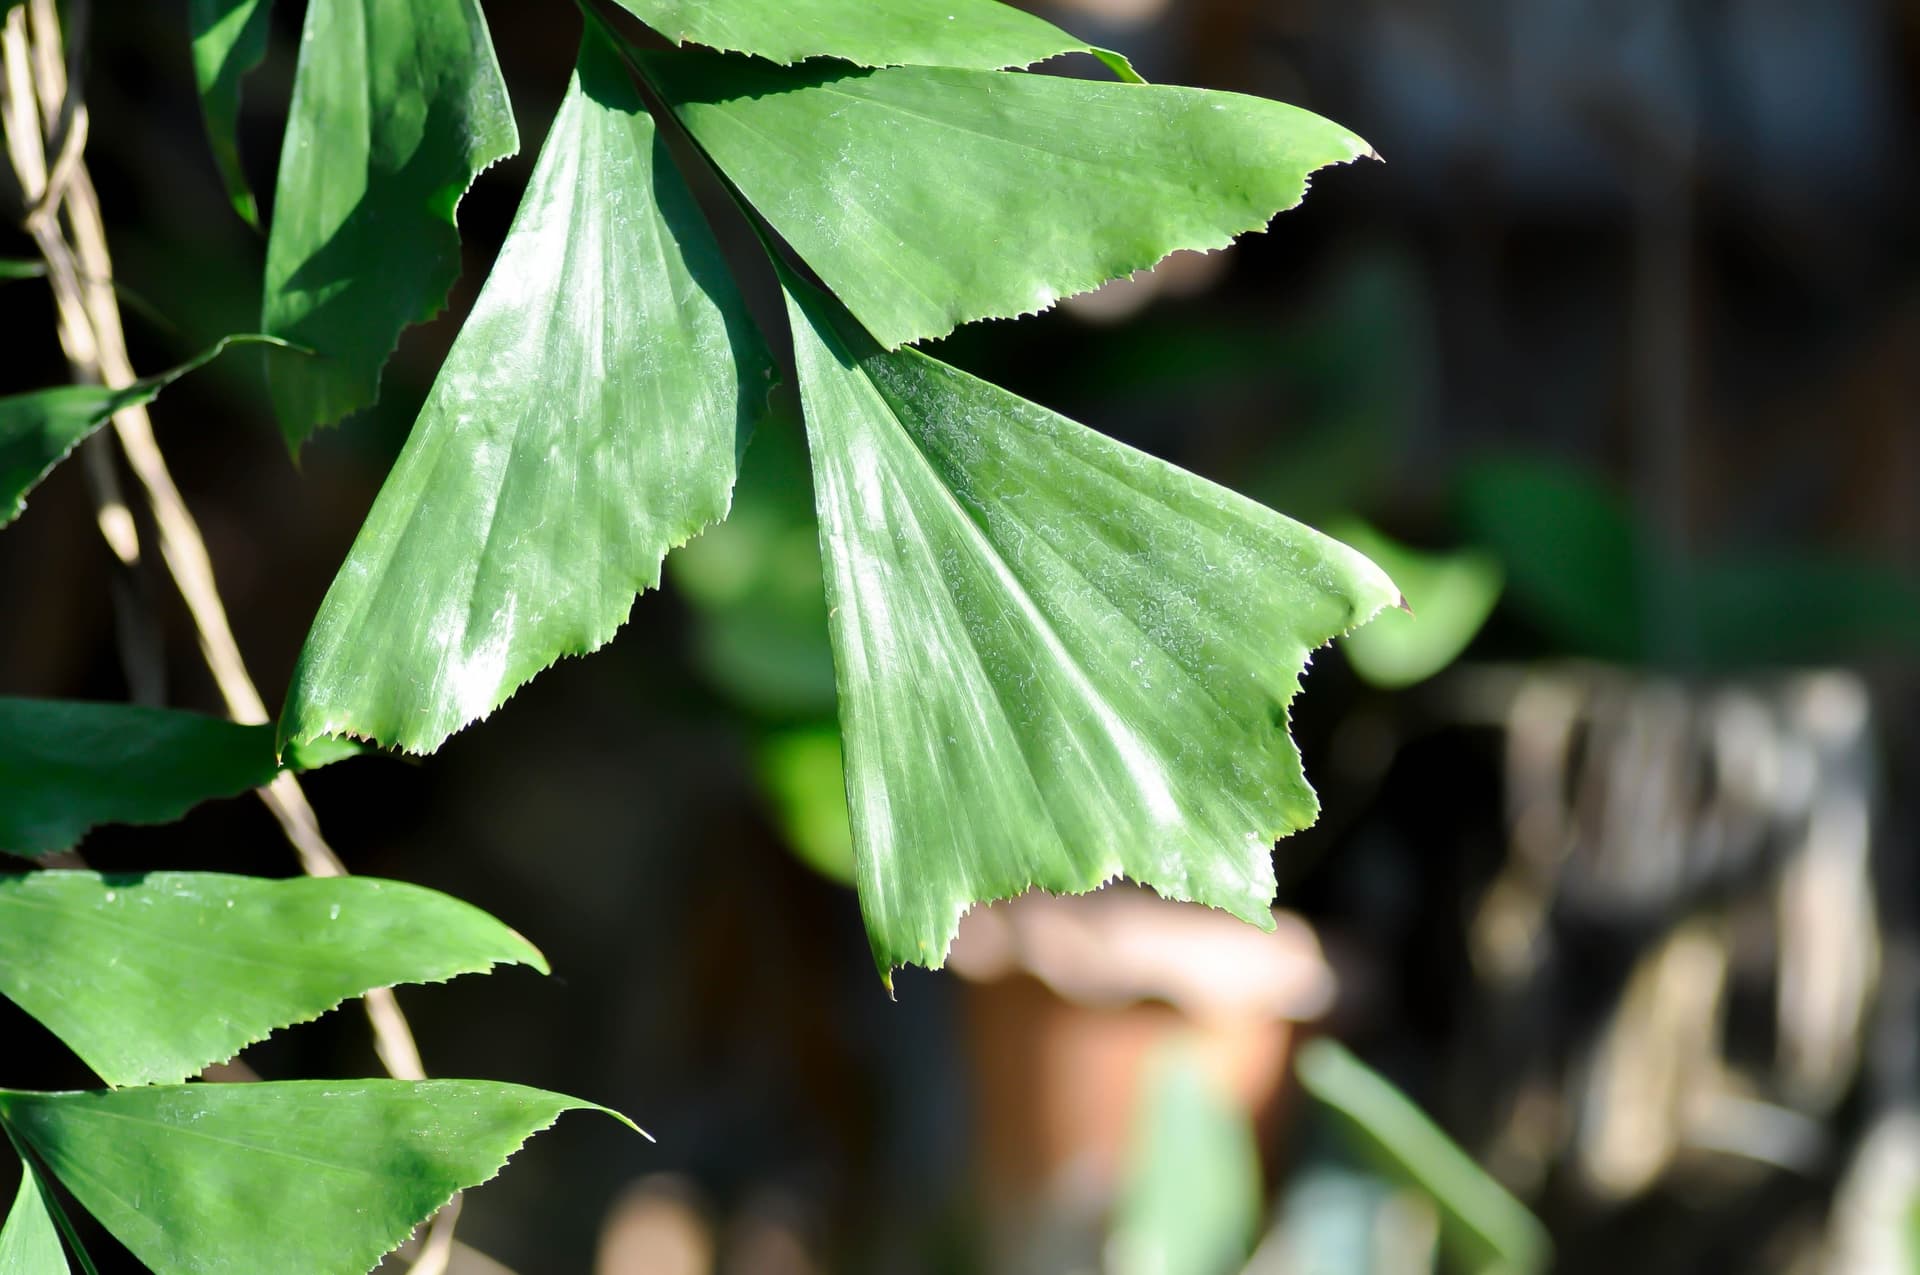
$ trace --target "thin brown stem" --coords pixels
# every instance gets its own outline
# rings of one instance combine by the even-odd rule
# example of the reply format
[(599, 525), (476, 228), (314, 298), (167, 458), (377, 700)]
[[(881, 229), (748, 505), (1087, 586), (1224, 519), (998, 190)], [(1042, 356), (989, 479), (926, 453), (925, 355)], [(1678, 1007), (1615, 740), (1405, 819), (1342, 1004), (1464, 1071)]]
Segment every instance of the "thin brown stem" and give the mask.
[[(0, 116), (8, 157), (27, 203), (26, 226), (45, 260), (56, 303), (60, 339), (75, 381), (123, 388), (136, 379), (128, 354), (98, 198), (83, 156), (87, 113), (70, 95), (55, 0), (32, 0), (9, 11), (0, 33)], [(145, 407), (126, 407), (113, 417), (114, 436), (152, 511), (160, 554), (192, 618), (200, 648), (231, 718), (250, 725), (271, 720), (232, 633), (202, 534), (172, 478)], [(283, 829), (308, 876), (346, 876), (346, 869), (326, 840), (298, 779), (285, 771), (257, 793)], [(425, 1069), (409, 1025), (390, 989), (374, 989), (363, 997), (378, 1056), (388, 1073), (398, 1079), (425, 1079)], [(140, 561), (139, 536), (111, 465), (88, 459), (99, 529), (118, 560), (131, 568)], [(415, 1270), (423, 1275), (444, 1275), (458, 1198), (434, 1220)]]

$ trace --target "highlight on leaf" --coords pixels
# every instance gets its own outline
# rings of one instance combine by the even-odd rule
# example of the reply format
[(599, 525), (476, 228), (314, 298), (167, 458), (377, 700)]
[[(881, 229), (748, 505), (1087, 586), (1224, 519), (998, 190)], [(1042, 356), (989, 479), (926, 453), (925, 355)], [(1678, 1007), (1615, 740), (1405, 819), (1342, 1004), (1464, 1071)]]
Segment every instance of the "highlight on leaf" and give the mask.
[(1099, 59), (1122, 80), (1139, 80), (1125, 57), (1080, 40), (1035, 15), (995, 0), (787, 0), (775, 6), (760, 0), (616, 0), (623, 7), (676, 45), (690, 42), (718, 50), (749, 54), (785, 65), (824, 56), (872, 67), (912, 64), (988, 69), (1023, 67), (1069, 52), (1087, 53)]
[(294, 744), (341, 733), (425, 753), (492, 709), (555, 660), (602, 647), (627, 618), (637, 593), (658, 586), (664, 554), (727, 514), (739, 456), (772, 381), (771, 361), (693, 199), (616, 53), (590, 24), (573, 80), (495, 266), (318, 615), (299, 658), (282, 723), (282, 738)]
[(1318, 809), (1287, 728), (1287, 710), (1310, 652), (1399, 599), (1391, 581), (1360, 553), (1250, 501), (915, 351), (881, 351), (831, 299), (783, 274), (813, 463), (860, 898), (877, 965), (940, 964), (966, 908), (1036, 888), (1082, 893), (1124, 874), (1172, 898), (1207, 903), (1267, 929), (1274, 886), (1272, 840), (1311, 823)]
[(1162, 85), (1120, 84), (1031, 74), (916, 66), (861, 71), (838, 63), (779, 67), (742, 57), (699, 52), (636, 52), (638, 66), (717, 166), (884, 348), (941, 336), (967, 321), (1028, 314), (1158, 262), (1177, 249), (1217, 249), (1300, 202), (1312, 171), (1373, 153), (1350, 131), (1294, 106), (1231, 93)]

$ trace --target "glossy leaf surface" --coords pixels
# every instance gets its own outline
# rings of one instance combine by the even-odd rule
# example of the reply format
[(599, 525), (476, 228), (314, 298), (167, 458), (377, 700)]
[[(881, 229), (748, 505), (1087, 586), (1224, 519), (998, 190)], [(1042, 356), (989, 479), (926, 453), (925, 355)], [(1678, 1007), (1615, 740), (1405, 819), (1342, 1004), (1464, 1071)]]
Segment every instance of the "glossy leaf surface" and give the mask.
[(30, 1166), (22, 1162), (20, 1185), (4, 1226), (0, 1228), (0, 1275), (69, 1275), (70, 1269), (36, 1174)]
[(518, 140), (506, 90), (477, 0), (332, 0), (308, 5), (291, 110), (281, 156), (267, 253), (263, 327), (324, 357), (272, 367), (269, 383), (281, 428), (295, 449), (314, 431), (376, 401), (381, 369), (405, 326), (431, 318), (441, 307), (461, 265), (455, 209), (477, 173), (517, 150)]
[(0, 397), (0, 528), (23, 513), (26, 495), (83, 441), (122, 408), (148, 404), (169, 384), (211, 360), (230, 344), (260, 341), (259, 337), (227, 337), (183, 365), (117, 390), (95, 385), (68, 385)]
[(314, 1081), (248, 1084), (201, 1084), (47, 1094), (0, 1091), (0, 1122), (34, 1151), (75, 1198), (157, 1275), (259, 1275), (264, 1272), (361, 1275), (457, 1191), (487, 1181), (524, 1141), (568, 1110), (605, 1110), (579, 1100), (520, 1086), (474, 1081)]
[(1214, 249), (1300, 202), (1312, 170), (1370, 153), (1358, 136), (1297, 107), (1234, 94), (1168, 86), (1105, 83), (1029, 74), (922, 67), (860, 71), (837, 65), (781, 68), (739, 57), (687, 52), (640, 54), (640, 65), (689, 130), (751, 202), (885, 347), (938, 336), (971, 319), (1018, 316), (1153, 264), (1177, 248)]
[[(34, 856), (72, 847), (94, 826), (109, 823), (152, 824), (173, 821), (204, 800), (238, 794), (270, 782), (278, 771), (271, 725), (245, 725), (198, 713), (121, 704), (0, 697), (0, 851)], [(285, 760), (292, 769), (309, 769), (339, 758), (351, 750), (328, 746), (290, 752)]]
[(245, 178), (238, 151), (237, 130), (243, 76), (258, 66), (266, 51), (273, 0), (190, 0), (189, 13), (195, 74), (210, 145), (229, 199), (237, 213), (250, 224), (259, 227), (256, 202)]
[(702, 218), (613, 50), (590, 33), (575, 77), (491, 276), (444, 366), (420, 417), (318, 614), (295, 672), (282, 734), (295, 742), (344, 733), (424, 752), (489, 711), (561, 655), (586, 653), (606, 643), (626, 618), (637, 593), (658, 584), (663, 555), (727, 512), (738, 455), (771, 381), (771, 365)]
[(1311, 823), (1318, 809), (1286, 727), (1286, 712), (1309, 652), (1397, 599), (1389, 579), (1362, 556), (1300, 524), (911, 350), (888, 354), (849, 334), (845, 313), (820, 294), (791, 283), (788, 298), (814, 468), (860, 896), (878, 966), (939, 964), (967, 907), (1039, 888), (1082, 893), (1123, 874), (1173, 898), (1205, 902), (1270, 929), (1272, 839)]
[(784, 65), (816, 57), (834, 57), (868, 67), (913, 64), (989, 69), (1026, 66), (1066, 52), (1086, 52), (1098, 57), (1123, 78), (1137, 78), (1120, 55), (1092, 47), (1038, 17), (994, 0), (785, 0), (776, 6), (761, 0), (617, 0), (624, 7), (674, 43), (691, 42), (716, 49), (752, 54)]
[(511, 962), (546, 969), (541, 955), (515, 932), (469, 904), (423, 888), (359, 877), (277, 880), (207, 873), (159, 873), (107, 877), (90, 872), (53, 871), (0, 876), (0, 991), (58, 1035), (106, 1083), (117, 1086), (181, 1080), (286, 1026), (309, 1020), (372, 988), (446, 979)]

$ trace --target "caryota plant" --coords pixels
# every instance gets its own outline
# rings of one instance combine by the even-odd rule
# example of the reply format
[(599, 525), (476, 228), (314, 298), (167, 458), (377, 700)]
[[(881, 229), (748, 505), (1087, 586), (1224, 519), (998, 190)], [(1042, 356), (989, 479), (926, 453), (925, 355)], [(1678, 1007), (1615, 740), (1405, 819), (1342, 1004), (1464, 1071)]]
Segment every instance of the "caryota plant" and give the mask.
[[(1217, 249), (1299, 202), (1313, 170), (1371, 153), (1355, 135), (1304, 110), (1243, 95), (1144, 83), (1125, 60), (995, 0), (636, 0), (581, 4), (579, 58), (500, 253), (312, 626), (274, 725), (228, 631), (203, 544), (169, 477), (145, 410), (185, 368), (141, 380), (129, 365), (84, 147), (86, 119), (53, 0), (13, 0), (5, 9), (3, 122), (24, 225), (54, 296), (74, 385), (0, 399), (0, 519), (11, 520), (44, 473), (79, 450), (107, 545), (126, 562), (143, 552), (109, 446), (127, 462), (233, 721), (150, 706), (0, 700), (0, 849), (26, 857), (69, 851), (93, 825), (169, 821), (200, 800), (257, 790), (286, 830), (307, 875), (290, 881), (161, 872), (120, 879), (62, 864), (0, 877), (0, 991), (64, 1040), (107, 1087), (90, 1093), (0, 1092), (0, 1121), (25, 1168), (0, 1244), (0, 1273), (92, 1269), (54, 1184), (155, 1271), (365, 1271), (456, 1192), (489, 1177), (523, 1138), (585, 1102), (500, 1083), (426, 1080), (387, 988), (542, 958), (500, 922), (430, 890), (343, 876), (296, 775), (370, 744), (428, 754), (553, 663), (608, 643), (672, 551), (727, 515), (738, 467), (779, 372), (692, 189), (715, 178), (755, 233), (784, 302), (820, 530), (858, 892), (877, 967), (940, 966), (965, 909), (1032, 889), (1085, 892), (1119, 876), (1271, 926), (1272, 843), (1317, 815), (1286, 718), (1309, 653), (1398, 599), (1382, 571), (1338, 542), (917, 350), (965, 322), (1027, 314), (1188, 249)], [(440, 310), (459, 270), (458, 203), (477, 175), (519, 147), (510, 101), (477, 0), (309, 0), (266, 238), (263, 314), (272, 404), (290, 448), (378, 399), (382, 369), (403, 330)], [(190, 1078), (272, 1031), (365, 996), (391, 1079), (207, 1085)], [(214, 154), (236, 214), (260, 226), (235, 137), (242, 79), (267, 48), (269, 0), (191, 0), (192, 52)], [(1024, 69), (1066, 53), (1093, 54), (1111, 79), (1068, 78)]]

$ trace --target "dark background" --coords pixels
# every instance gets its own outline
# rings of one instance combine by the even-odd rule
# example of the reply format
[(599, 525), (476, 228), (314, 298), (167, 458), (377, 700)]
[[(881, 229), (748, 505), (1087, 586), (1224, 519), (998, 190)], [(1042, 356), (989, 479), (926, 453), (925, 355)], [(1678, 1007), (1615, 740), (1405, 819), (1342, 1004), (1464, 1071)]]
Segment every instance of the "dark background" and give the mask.
[[(1318, 658), (1294, 718), (1327, 817), (1279, 849), (1284, 905), (1315, 925), (1346, 990), (1329, 1023), (1525, 1197), (1555, 1230), (1564, 1271), (1870, 1270), (1834, 1256), (1834, 1199), (1874, 1133), (1915, 1102), (1915, 654), (1920, 651), (1920, 241), (1913, 156), (1920, 8), (1905, 0), (1449, 0), (1073, 0), (1046, 16), (1130, 55), (1150, 79), (1253, 92), (1308, 106), (1366, 135), (1388, 161), (1323, 171), (1305, 205), (1219, 258), (1025, 322), (977, 325), (940, 344), (942, 357), (1312, 523), (1357, 516), (1416, 547), (1484, 550), (1505, 565), (1507, 592), (1460, 664), (1405, 692), (1370, 687), (1336, 654)], [(976, 1148), (999, 1113), (969, 1080), (984, 1029), (959, 978), (905, 971), (891, 1002), (874, 979), (854, 898), (790, 853), (755, 763), (769, 734), (822, 720), (819, 623), (802, 601), (714, 606), (668, 576), (607, 651), (559, 665), (427, 762), (358, 759), (307, 781), (331, 840), (355, 870), (439, 886), (499, 915), (547, 952), (555, 978), (515, 971), (402, 993), (431, 1070), (543, 1085), (620, 1107), (653, 1132), (657, 1146), (577, 1116), (535, 1141), (466, 1209), (462, 1238), (523, 1272), (586, 1270), (615, 1197), (638, 1180), (719, 1236), (720, 1270), (965, 1271), (993, 1266)], [(520, 122), (522, 153), (481, 177), (460, 209), (468, 263), (446, 316), (404, 337), (379, 408), (286, 457), (251, 356), (233, 355), (168, 391), (154, 411), (161, 439), (207, 536), (240, 643), (270, 704), (278, 701), (309, 621), (499, 244), (570, 68), (577, 23), (567, 6), (487, 5)], [(227, 210), (200, 130), (181, 5), (96, 4), (86, 59), (90, 149), (141, 371), (165, 368), (221, 333), (254, 329), (263, 244)], [(1767, 930), (1809, 814), (1784, 806), (1732, 851), (1699, 811), (1655, 808), (1639, 781), (1724, 761), (1726, 703), (1790, 704), (1810, 670), (1866, 715), (1819, 769), (1816, 791), (1864, 794), (1862, 885), (1880, 949), (1834, 1076), (1812, 1097), (1779, 1078), (1788, 1030), (1776, 989), (1790, 965), (1824, 978), (1847, 957)], [(1740, 1093), (1799, 1119), (1799, 1153), (1728, 1152), (1700, 1134), (1646, 1181), (1594, 1180), (1581, 1156), (1605, 1136), (1586, 1094), (1633, 1006), (1635, 972), (1702, 917), (1732, 955), (1714, 1054), (1748, 1081)], [(123, 699), (109, 569), (76, 465), (64, 467), (0, 540), (0, 693)], [(1592, 772), (1612, 775), (1615, 797), (1582, 807), (1604, 823), (1539, 890), (1550, 954), (1504, 985), (1475, 953), (1476, 918), (1527, 838), (1514, 825), (1513, 685), (1572, 689), (1601, 724), (1566, 762), (1571, 804)], [(90, 864), (289, 873), (293, 862), (263, 808), (245, 800), (204, 808), (167, 831), (102, 830), (83, 847)], [(65, 378), (46, 292), (30, 281), (0, 288), (0, 393)], [(367, 1074), (376, 1068), (358, 1015), (341, 1011), (246, 1055), (264, 1076)], [(268, 195), (302, 6), (282, 5), (269, 62), (249, 83), (241, 146), (261, 196)], [(769, 421), (748, 462), (756, 502), (806, 529), (792, 411)], [(165, 636), (170, 703), (216, 709), (184, 612), (157, 575), (144, 589)], [(6, 1017), (8, 1085), (87, 1084), (29, 1023)], [(1261, 1124), (1272, 1192), (1311, 1155), (1302, 1117)], [(1629, 726), (1656, 700), (1691, 724), (1664, 754)], [(1637, 847), (1657, 861), (1622, 894), (1606, 865)], [(1545, 1103), (1552, 1132), (1515, 1142), (1527, 1103)], [(779, 654), (774, 671), (742, 669), (740, 648)], [(0, 230), (0, 255), (29, 255), (25, 237)]]

